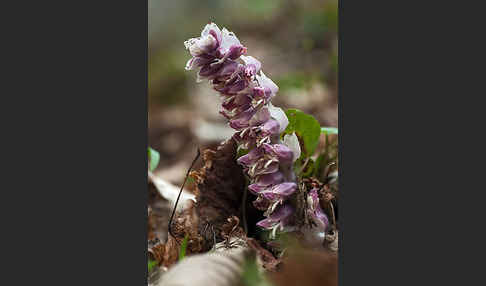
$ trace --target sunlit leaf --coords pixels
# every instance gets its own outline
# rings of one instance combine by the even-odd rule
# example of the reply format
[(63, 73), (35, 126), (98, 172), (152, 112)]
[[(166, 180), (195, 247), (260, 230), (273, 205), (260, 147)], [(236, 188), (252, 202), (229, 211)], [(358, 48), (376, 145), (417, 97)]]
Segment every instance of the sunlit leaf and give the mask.
[(296, 109), (289, 109), (285, 112), (288, 118), (289, 123), (286, 129), (283, 134), (291, 134), (293, 131), (298, 136), (301, 144), (302, 155), (305, 157), (311, 156), (314, 152), (319, 142), (319, 138), (321, 133), (321, 128), (319, 123), (313, 116)]
[(149, 168), (151, 170), (149, 171), (154, 171), (158, 165), (160, 160), (160, 154), (152, 148), (148, 147)]

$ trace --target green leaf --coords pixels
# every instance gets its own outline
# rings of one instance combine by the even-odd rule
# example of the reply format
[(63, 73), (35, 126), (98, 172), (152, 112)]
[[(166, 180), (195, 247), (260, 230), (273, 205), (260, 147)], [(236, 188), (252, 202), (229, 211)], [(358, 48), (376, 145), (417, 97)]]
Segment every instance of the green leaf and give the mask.
[(149, 258), (148, 265), (148, 272), (151, 272), (154, 267), (158, 264), (157, 261), (153, 260), (150, 260)]
[(149, 171), (154, 171), (158, 165), (160, 160), (160, 154), (152, 148), (148, 147), (149, 168), (151, 170)]
[(319, 142), (319, 138), (321, 133), (321, 128), (319, 123), (313, 116), (296, 109), (289, 109), (285, 112), (288, 118), (289, 122), (287, 127), (283, 134), (290, 134), (294, 131), (298, 137), (301, 144), (302, 156), (307, 157), (311, 156), (314, 152)]
[(186, 253), (187, 246), (188, 242), (188, 235), (186, 234), (182, 243), (181, 246), (179, 253), (179, 258), (178, 260), (180, 261), (185, 257)]
[(321, 127), (321, 133), (326, 134), (338, 134), (338, 128), (330, 127)]

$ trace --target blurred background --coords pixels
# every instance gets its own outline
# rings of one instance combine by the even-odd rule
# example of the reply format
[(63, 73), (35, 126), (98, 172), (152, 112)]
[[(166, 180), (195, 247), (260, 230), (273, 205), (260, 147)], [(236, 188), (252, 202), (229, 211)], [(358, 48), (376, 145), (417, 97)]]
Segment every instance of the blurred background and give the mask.
[(176, 185), (181, 184), (198, 147), (202, 149), (216, 145), (232, 135), (233, 131), (227, 126), (224, 118), (218, 114), (220, 101), (217, 93), (211, 89), (207, 82), (196, 83), (196, 72), (183, 69), (190, 56), (182, 43), (187, 39), (200, 36), (201, 31), (206, 24), (213, 20), (220, 28), (225, 27), (236, 34), (242, 44), (248, 48), (247, 55), (251, 55), (262, 62), (262, 71), (280, 87), (279, 93), (272, 102), (283, 109), (296, 108), (313, 115), (324, 126), (338, 127), (337, 96), (338, 43), (337, 39), (338, 19), (338, 0), (210, 0), (191, 1), (187, 0), (170, 1), (164, 0), (149, 0), (149, 85), (148, 144), (154, 149), (160, 152), (160, 164), (155, 174)]

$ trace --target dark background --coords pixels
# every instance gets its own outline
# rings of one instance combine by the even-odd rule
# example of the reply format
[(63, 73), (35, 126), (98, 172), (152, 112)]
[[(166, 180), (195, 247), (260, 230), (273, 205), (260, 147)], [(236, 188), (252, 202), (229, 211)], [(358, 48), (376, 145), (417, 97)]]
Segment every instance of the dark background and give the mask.
[[(36, 285), (40, 282), (52, 285), (138, 285), (145, 283), (147, 267), (146, 239), (147, 133), (147, 1), (87, 1), (75, 4), (61, 2), (5, 3), (4, 15), (3, 54), (2, 141), (2, 244), (2, 285)], [(345, 285), (475, 285), (484, 280), (482, 272), (481, 200), (482, 170), (480, 162), (484, 143), (481, 139), (481, 108), (482, 74), (472, 67), (482, 67), (484, 48), (481, 44), (483, 9), (471, 6), (471, 2), (434, 2), (346, 1), (339, 2), (339, 55), (340, 227), (341, 231), (340, 284)], [(170, 22), (167, 29), (174, 30), (185, 21), (186, 17)], [(195, 1), (186, 7), (188, 13), (204, 6)], [(227, 25), (238, 34), (238, 28)]]

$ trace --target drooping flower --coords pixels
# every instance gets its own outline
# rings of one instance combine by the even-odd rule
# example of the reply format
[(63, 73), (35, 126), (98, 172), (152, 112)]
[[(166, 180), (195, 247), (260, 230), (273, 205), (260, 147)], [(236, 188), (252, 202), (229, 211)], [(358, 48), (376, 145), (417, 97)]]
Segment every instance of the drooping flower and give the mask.
[(307, 202), (309, 206), (307, 210), (307, 215), (311, 218), (315, 225), (319, 229), (324, 233), (329, 224), (329, 220), (328, 220), (327, 216), (322, 209), (319, 202), (318, 192), (318, 188), (313, 188), (309, 193), (307, 198)]
[(236, 36), (225, 28), (221, 31), (217, 25), (213, 23), (209, 23), (203, 30), (200, 37), (196, 38), (192, 38), (184, 42), (186, 48), (193, 57), (186, 63), (186, 69), (191, 70), (195, 68), (200, 68), (198, 75), (198, 81), (204, 78), (213, 79), (222, 76), (238, 66), (233, 60), (236, 60), (242, 55), (246, 53), (246, 47), (242, 46), (240, 42)]
[(291, 225), (292, 221), (292, 216), (294, 212), (294, 208), (289, 204), (285, 204), (279, 207), (271, 214), (267, 218), (262, 220), (256, 224), (261, 227), (272, 231), (271, 234), (274, 238), (277, 230), (282, 231), (289, 231), (295, 228)]
[(249, 185), (248, 187), (252, 192), (257, 193), (258, 193), (274, 185), (280, 184), (284, 181), (284, 177), (282, 173), (280, 172), (274, 172), (276, 173), (272, 173), (256, 177), (253, 184)]
[[(289, 123), (288, 119), (282, 109), (272, 105), (271, 101), (278, 91), (278, 86), (263, 73), (260, 61), (250, 56), (245, 56), (247, 50), (233, 33), (224, 28), (220, 30), (215, 23), (209, 23), (203, 30), (200, 37), (184, 42), (192, 57), (186, 64), (186, 69), (198, 69), (198, 80), (207, 79), (212, 85), (213, 89), (220, 93), (222, 100), (220, 113), (229, 120), (229, 126), (235, 129), (234, 139), (241, 148), (249, 150), (248, 154), (240, 157), (237, 162), (243, 166), (251, 181), (249, 190), (258, 197), (252, 204), (258, 209), (262, 210), (267, 218), (256, 224), (263, 228), (272, 230), (272, 236), (277, 231), (287, 231), (293, 229), (293, 224), (294, 207), (290, 204), (288, 199), (298, 190), (292, 166), (296, 159), (300, 157), (300, 149), (298, 140), (295, 134), (284, 136), (283, 143), (280, 139), (280, 135), (286, 128)], [(318, 213), (314, 211), (315, 216), (319, 217)]]

